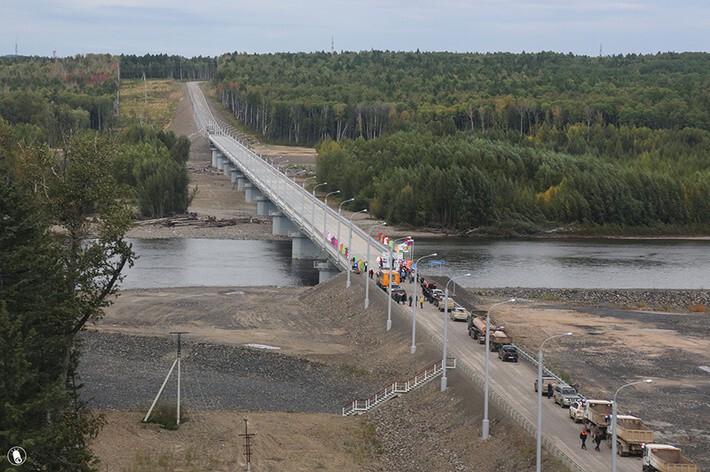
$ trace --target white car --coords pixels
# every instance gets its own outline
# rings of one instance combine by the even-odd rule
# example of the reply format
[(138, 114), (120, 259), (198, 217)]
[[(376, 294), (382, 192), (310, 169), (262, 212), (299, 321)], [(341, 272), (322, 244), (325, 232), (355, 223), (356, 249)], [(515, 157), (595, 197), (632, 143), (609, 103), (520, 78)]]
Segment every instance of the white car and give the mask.
[(576, 423), (583, 422), (584, 418), (584, 403), (578, 400), (571, 403), (569, 410), (569, 415), (572, 420)]
[(467, 321), (470, 314), (466, 309), (460, 306), (455, 306), (454, 309), (449, 312), (450, 319), (454, 321)]

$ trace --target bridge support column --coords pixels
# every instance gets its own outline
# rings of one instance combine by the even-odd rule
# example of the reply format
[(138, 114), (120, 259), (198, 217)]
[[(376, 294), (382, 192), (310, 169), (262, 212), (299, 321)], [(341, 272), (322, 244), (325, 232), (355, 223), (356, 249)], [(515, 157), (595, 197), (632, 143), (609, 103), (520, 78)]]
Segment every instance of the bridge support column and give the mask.
[(329, 261), (318, 261), (314, 263), (314, 268), (319, 269), (319, 284), (327, 281), (338, 274), (340, 272), (336, 266)]
[(272, 211), (268, 213), (272, 218), (272, 234), (277, 235), (287, 236), (292, 233), (298, 231), (298, 227), (287, 217), (278, 211)]
[(245, 191), (245, 187), (247, 183), (249, 183), (248, 179), (243, 175), (239, 175), (238, 174), (236, 184), (237, 182), (237, 189), (240, 191)]
[(212, 163), (212, 167), (216, 167), (217, 165), (217, 160), (219, 153), (219, 152), (212, 142), (210, 142), (210, 147)]
[(260, 216), (269, 216), (272, 212), (279, 215), (277, 206), (272, 203), (268, 198), (263, 196), (256, 197), (257, 209), (257, 214)]
[(255, 202), (258, 196), (262, 196), (261, 191), (257, 187), (250, 183), (244, 183), (245, 197), (245, 202)]
[(217, 159), (217, 164), (216, 166), (218, 170), (223, 170), (224, 168), (224, 164), (227, 160), (227, 158), (225, 157), (220, 153)]
[(300, 232), (297, 231), (288, 233), (288, 237), (292, 238), (292, 259), (315, 259), (322, 255), (322, 249), (314, 244), (309, 238)]
[(223, 171), (224, 175), (231, 179), (231, 174), (232, 170), (236, 169), (236, 167), (232, 162), (231, 160), (227, 160), (224, 164), (223, 167)]
[(231, 171), (230, 175), (230, 179), (232, 183), (236, 183), (239, 176), (243, 176), (243, 175), (239, 169), (235, 168), (234, 167)]

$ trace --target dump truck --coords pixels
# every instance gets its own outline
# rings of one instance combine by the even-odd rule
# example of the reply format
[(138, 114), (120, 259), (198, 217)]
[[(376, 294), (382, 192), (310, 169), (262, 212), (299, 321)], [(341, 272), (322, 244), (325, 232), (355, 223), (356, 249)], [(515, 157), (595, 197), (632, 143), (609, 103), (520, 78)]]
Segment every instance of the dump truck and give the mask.
[(644, 424), (640, 418), (629, 415), (617, 415), (616, 419), (617, 437), (617, 453), (622, 456), (626, 456), (630, 454), (641, 454), (643, 450), (643, 444), (652, 443), (654, 439), (654, 432)]
[(585, 402), (585, 406), (584, 421), (588, 430), (595, 436), (600, 435), (603, 441), (607, 436), (607, 429), (610, 423), (613, 401), (587, 399)]
[(446, 299), (448, 302), (448, 310), (449, 312), (453, 311), (456, 305), (456, 304), (452, 297), (448, 297), (448, 301), (446, 298), (434, 303), (438, 307), (439, 311), (443, 312), (447, 310), (447, 307), (445, 301)]
[(377, 281), (377, 285), (386, 291), (390, 281), (395, 284), (400, 284), (400, 277), (398, 271), (394, 270), (383, 270), (377, 273), (378, 278)]
[[(472, 316), (469, 318), (468, 329), (469, 335), (474, 339), (478, 340), (479, 344), (485, 344), (486, 332), (486, 316)], [(501, 326), (497, 327), (491, 323), (490, 344), (490, 351), (497, 351), (499, 347), (503, 345), (512, 344), (512, 337), (505, 331), (505, 327)]]
[(663, 444), (645, 444), (642, 451), (642, 468), (643, 472), (698, 472), (697, 464), (696, 465), (682, 455), (682, 450), (675, 446)]

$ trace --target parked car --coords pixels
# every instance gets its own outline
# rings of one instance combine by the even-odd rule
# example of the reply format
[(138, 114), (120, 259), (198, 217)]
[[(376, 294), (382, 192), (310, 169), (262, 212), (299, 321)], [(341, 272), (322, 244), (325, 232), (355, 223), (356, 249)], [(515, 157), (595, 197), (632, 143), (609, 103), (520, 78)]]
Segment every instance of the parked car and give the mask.
[(566, 384), (559, 384), (554, 388), (553, 395), (554, 401), (562, 407), (569, 407), (572, 403), (580, 398), (580, 397), (576, 389)]
[(501, 345), (498, 350), (498, 356), (501, 360), (505, 362), (505, 361), (518, 362), (518, 352), (516, 347), (511, 345)]
[(576, 423), (583, 422), (584, 418), (584, 403), (581, 399), (572, 402), (569, 408), (569, 415), (572, 420)]
[[(542, 376), (542, 384), (541, 395), (547, 395), (548, 388), (548, 384), (551, 384), (553, 389), (558, 384), (557, 378), (552, 376)], [(534, 391), (538, 393), (538, 383), (537, 378), (534, 383)]]
[(467, 321), (470, 314), (466, 309), (460, 306), (455, 306), (454, 309), (449, 312), (450, 319), (456, 321)]

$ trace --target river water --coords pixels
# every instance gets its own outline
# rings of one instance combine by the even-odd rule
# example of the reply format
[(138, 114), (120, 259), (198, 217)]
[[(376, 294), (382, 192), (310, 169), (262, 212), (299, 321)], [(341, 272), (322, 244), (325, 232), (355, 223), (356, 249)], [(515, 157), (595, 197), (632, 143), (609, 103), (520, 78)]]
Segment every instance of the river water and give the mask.
[[(562, 240), (526, 240), (416, 239), (414, 258), (435, 252), (439, 255), (432, 259), (443, 261), (444, 265), (430, 265), (423, 261), (420, 269), (424, 275), (456, 276), (471, 272), (471, 276), (457, 282), (466, 287), (498, 288), (503, 287), (704, 289), (710, 288), (710, 241)], [(264, 286), (268, 285), (305, 286), (318, 284), (318, 275), (311, 260), (292, 260), (290, 241), (254, 241), (199, 239), (132, 239), (134, 250), (140, 256), (134, 267), (128, 270), (122, 288), (159, 288), (193, 286)]]

